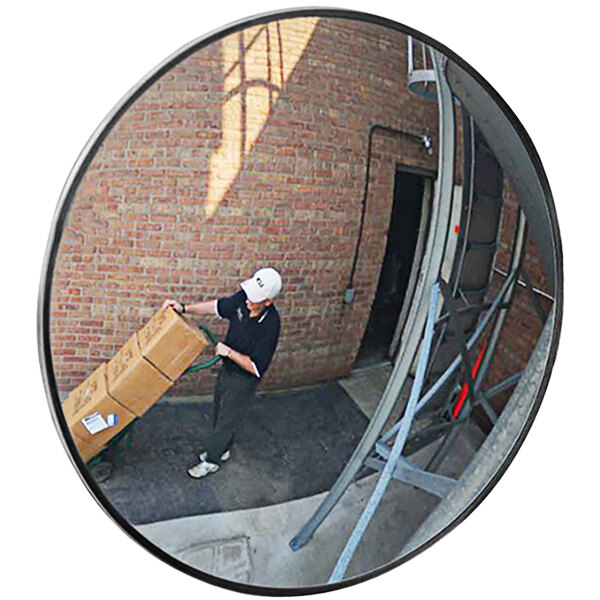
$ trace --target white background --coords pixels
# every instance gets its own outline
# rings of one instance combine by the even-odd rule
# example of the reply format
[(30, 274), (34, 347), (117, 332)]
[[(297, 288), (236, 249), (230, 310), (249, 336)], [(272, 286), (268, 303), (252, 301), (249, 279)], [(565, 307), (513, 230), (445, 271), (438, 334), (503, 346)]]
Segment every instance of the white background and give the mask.
[[(8, 597), (112, 598), (137, 595), (146, 598), (228, 598), (235, 594), (195, 580), (157, 560), (127, 537), (102, 511), (80, 481), (57, 436), (47, 406), (38, 364), (35, 322), (38, 284), (50, 225), (61, 188), (80, 150), (110, 108), (149, 70), (187, 42), (218, 27), (253, 14), (297, 5), (288, 2), (112, 1), (5, 3), (1, 20), (2, 91), (1, 101), (2, 203), (2, 396), (1, 540), (4, 550), (2, 586)], [(447, 45), (486, 77), (517, 114), (537, 147), (553, 190), (563, 238), (566, 288), (563, 332), (556, 365), (545, 400), (533, 428), (509, 470), (485, 501), (461, 526), (419, 557), (383, 576), (334, 595), (347, 598), (386, 593), (407, 597), (477, 598), (595, 596), (598, 523), (596, 502), (598, 397), (596, 323), (598, 235), (598, 120), (596, 22), (590, 3), (574, 1), (563, 5), (507, 0), (500, 3), (440, 0), (408, 3), (344, 1), (328, 5), (367, 11), (410, 25)]]

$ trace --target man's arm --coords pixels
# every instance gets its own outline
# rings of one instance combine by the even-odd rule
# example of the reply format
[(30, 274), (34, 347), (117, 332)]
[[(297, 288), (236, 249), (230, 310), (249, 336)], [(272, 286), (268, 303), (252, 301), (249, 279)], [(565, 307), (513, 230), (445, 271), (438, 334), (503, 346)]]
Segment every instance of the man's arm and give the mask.
[(197, 315), (217, 315), (216, 308), (216, 304), (217, 300), (212, 300), (188, 304), (184, 304), (176, 300), (168, 299), (163, 304), (162, 308), (164, 309), (170, 306), (174, 308), (174, 310), (180, 313), (185, 313)]
[(245, 355), (233, 349), (222, 342), (218, 342), (215, 350), (216, 354), (230, 359), (239, 366), (253, 375), (259, 377), (258, 371), (250, 356)]

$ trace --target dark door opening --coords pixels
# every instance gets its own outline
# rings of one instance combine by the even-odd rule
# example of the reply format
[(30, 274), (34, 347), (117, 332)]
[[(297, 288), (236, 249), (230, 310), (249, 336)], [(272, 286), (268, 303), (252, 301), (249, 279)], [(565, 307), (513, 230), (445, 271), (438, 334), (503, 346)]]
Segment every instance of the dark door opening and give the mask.
[(413, 265), (421, 218), (425, 188), (427, 179), (424, 175), (398, 169), (395, 176), (393, 205), (385, 252), (375, 297), (369, 319), (355, 363), (355, 367), (369, 367), (385, 361), (389, 358), (389, 350), (396, 328), (405, 297)]

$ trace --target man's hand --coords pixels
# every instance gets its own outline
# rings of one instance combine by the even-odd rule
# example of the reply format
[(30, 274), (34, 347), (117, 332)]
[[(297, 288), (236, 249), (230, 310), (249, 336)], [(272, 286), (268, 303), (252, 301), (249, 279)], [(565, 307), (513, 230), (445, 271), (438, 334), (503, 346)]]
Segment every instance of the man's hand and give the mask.
[(177, 312), (181, 314), (182, 313), (184, 309), (183, 304), (176, 300), (172, 299), (169, 299), (165, 300), (162, 306), (162, 310), (164, 310), (168, 308), (169, 307), (173, 307), (173, 309)]
[(229, 358), (239, 366), (253, 375), (260, 378), (260, 375), (254, 363), (250, 357), (239, 352), (231, 348), (222, 342), (218, 342), (215, 348), (216, 355)]
[(225, 344), (221, 342), (218, 342), (215, 348), (215, 354), (224, 357), (229, 357), (231, 353), (231, 348)]

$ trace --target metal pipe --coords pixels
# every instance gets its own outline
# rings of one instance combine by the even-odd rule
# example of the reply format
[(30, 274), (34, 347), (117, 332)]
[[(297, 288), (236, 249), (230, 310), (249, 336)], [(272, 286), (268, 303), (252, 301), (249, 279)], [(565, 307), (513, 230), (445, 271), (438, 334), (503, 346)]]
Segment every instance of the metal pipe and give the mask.
[[(514, 282), (518, 281), (518, 277), (515, 277), (513, 282), (508, 289), (506, 293), (506, 302), (509, 306), (500, 309), (493, 329), (488, 341), (488, 345), (480, 368), (476, 378), (475, 387), (475, 394), (477, 394), (485, 379), (502, 330), (507, 317), (514, 292), (515, 286)], [(516, 228), (513, 245), (510, 268), (512, 273), (518, 272), (522, 262), (527, 234), (527, 228), (525, 215), (522, 209), (519, 209)]]
[(465, 334), (453, 303), (454, 301), (452, 294), (448, 285), (442, 279), (441, 288), (445, 305), (450, 315), (450, 326), (454, 329), (454, 334), (458, 343), (463, 362), (465, 366), (465, 378), (469, 397), (473, 402), (475, 401), (473, 375), (474, 377), (474, 370), (471, 364), (471, 358), (466, 343)]
[(413, 262), (402, 306), (393, 337), (388, 350), (388, 355), (394, 358), (401, 342), (401, 337), (411, 304), (420, 269), (419, 268), (422, 262), (429, 218), (432, 181), (427, 178), (424, 182), (424, 191), (422, 201), (422, 207), (417, 240), (415, 249)]
[[(489, 308), (491, 306), (491, 302), (481, 302), (483, 303), (473, 304), (455, 309), (458, 314), (461, 314), (475, 310), (481, 310)], [(436, 323), (436, 326), (444, 323), (450, 319), (450, 313), (445, 313), (439, 317)]]
[[(536, 287), (531, 287), (531, 289), (534, 293), (547, 299), (553, 302), (555, 301), (555, 298), (551, 295)], [(505, 277), (509, 274), (507, 272), (498, 267), (494, 267), (494, 271), (504, 277)], [(516, 283), (522, 287), (527, 287), (527, 285), (524, 281), (519, 278)]]
[[(499, 309), (479, 370), (475, 379), (472, 400), (470, 404), (464, 405), (459, 417), (466, 419), (473, 409), (481, 387), (484, 381), (509, 310), (513, 295), (518, 273), (521, 265), (527, 232), (526, 221), (523, 211), (519, 209), (511, 259), (511, 271), (514, 275), (513, 279), (506, 289), (504, 302), (507, 306)], [(435, 471), (439, 466), (460, 433), (462, 426), (452, 430), (432, 457), (427, 466), (428, 470)], [(484, 408), (493, 424), (497, 419), (490, 406), (484, 403)], [(505, 284), (510, 280), (506, 278)]]
[(374, 133), (377, 131), (382, 131), (396, 135), (404, 136), (420, 142), (426, 147), (430, 143), (428, 134), (421, 135), (387, 126), (382, 124), (374, 124), (369, 128), (367, 150), (365, 179), (358, 234), (352, 264), (347, 290), (353, 290), (354, 280), (363, 233), (369, 188), (372, 149)]
[(463, 193), (466, 197), (467, 203), (467, 216), (463, 231), (463, 243), (457, 264), (452, 289), (455, 296), (457, 292), (464, 263), (464, 259), (467, 251), (468, 235), (470, 228), (472, 213), (474, 190), (475, 158), (475, 140), (473, 119), (463, 108), (461, 113), (463, 117), (463, 135), (466, 139), (464, 144), (465, 148), (465, 158), (464, 162), (465, 166), (468, 170), (464, 175), (463, 180), (464, 186)]
[(449, 450), (454, 443), (460, 433), (460, 432), (465, 425), (466, 420), (462, 418), (457, 427), (453, 428), (444, 439), (431, 458), (425, 467), (425, 470), (429, 472), (435, 472), (439, 467), (446, 456)]
[[(464, 159), (465, 173), (463, 173), (463, 205), (466, 201), (467, 216), (463, 227), (461, 223), (461, 230), (463, 234), (462, 245), (459, 251), (459, 257), (450, 278), (450, 282), (452, 286), (453, 295), (457, 294), (464, 263), (465, 256), (467, 251), (468, 237), (470, 230), (474, 195), (475, 147), (474, 123), (472, 117), (462, 108)], [(448, 324), (444, 324), (439, 334), (433, 351), (430, 369), (435, 362), (445, 337)]]
[(480, 391), (478, 396), (479, 402), (486, 414), (488, 418), (493, 425), (497, 422), (498, 416), (495, 410), (489, 402), (487, 397), (484, 392)]
[(489, 399), (518, 383), (519, 380), (522, 374), (522, 370), (510, 376), (486, 390), (484, 393), (487, 399)]
[[(518, 269), (515, 269), (508, 278), (507, 278), (489, 310), (484, 315), (476, 329), (467, 342), (467, 349), (471, 349), (476, 343), (495, 314), (502, 301), (507, 288), (511, 285), (517, 274)], [(417, 407), (417, 412), (434, 397), (439, 390), (459, 366), (462, 358), (459, 353), (446, 370), (429, 389), (420, 401)], [(391, 438), (401, 425), (403, 419), (401, 419), (383, 435), (381, 439), (384, 442)]]
[(329, 579), (329, 583), (335, 583), (342, 579), (367, 528), (392, 478), (406, 441), (416, 410), (416, 406), (424, 381), (426, 367), (429, 357), (440, 290), (439, 284), (435, 283), (432, 288), (426, 324), (414, 381), (406, 408), (404, 423), (398, 432), (389, 456), (373, 491), (356, 525), (343, 550)]
[[(392, 476), (395, 480), (423, 490), (440, 498), (445, 498), (458, 483), (455, 479), (441, 475), (427, 472), (402, 456), (401, 456)], [(381, 472), (385, 467), (385, 462), (375, 458), (369, 458), (366, 462), (366, 466)]]

